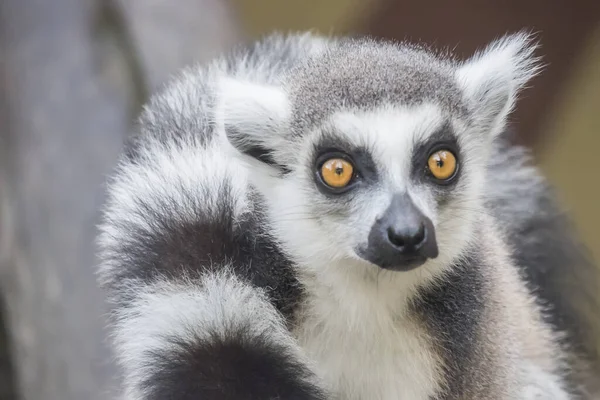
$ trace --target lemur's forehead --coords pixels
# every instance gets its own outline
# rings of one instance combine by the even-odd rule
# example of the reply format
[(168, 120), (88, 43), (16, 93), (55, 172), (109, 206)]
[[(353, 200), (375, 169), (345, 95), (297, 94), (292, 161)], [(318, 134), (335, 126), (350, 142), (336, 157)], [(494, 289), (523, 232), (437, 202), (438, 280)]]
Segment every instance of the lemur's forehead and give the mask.
[(425, 103), (434, 103), (452, 113), (465, 114), (462, 97), (454, 77), (455, 67), (453, 62), (440, 58), (423, 49), (393, 44), (377, 44), (367, 41), (353, 41), (333, 48), (296, 69), (290, 76), (288, 87), (292, 102), (293, 126), (296, 134), (300, 134), (310, 128), (320, 124), (337, 112), (344, 109), (371, 110), (384, 104), (408, 107)]
[(443, 126), (447, 125), (448, 121), (441, 107), (437, 104), (428, 102), (417, 105), (407, 106), (399, 106), (386, 105), (365, 111), (343, 111), (334, 113), (326, 125), (339, 136), (357, 144), (372, 146), (392, 146), (405, 145), (423, 140)]
[(321, 125), (321, 129), (315, 132), (311, 139), (317, 147), (349, 149), (362, 148), (385, 164), (392, 165), (409, 158), (414, 148), (420, 144), (429, 141), (432, 136), (437, 134), (442, 130), (448, 131), (452, 124), (444, 110), (437, 104), (429, 102), (411, 106), (404, 106), (384, 105), (373, 109), (362, 111), (344, 111), (336, 112)]

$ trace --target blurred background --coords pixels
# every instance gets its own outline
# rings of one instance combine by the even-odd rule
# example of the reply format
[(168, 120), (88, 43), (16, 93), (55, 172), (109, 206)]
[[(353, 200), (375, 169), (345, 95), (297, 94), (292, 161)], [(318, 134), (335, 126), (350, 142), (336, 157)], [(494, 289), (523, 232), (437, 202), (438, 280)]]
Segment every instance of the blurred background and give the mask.
[(600, 259), (600, 1), (596, 0), (452, 0), (159, 0), (0, 0), (0, 400), (91, 400), (112, 398), (115, 374), (106, 344), (104, 298), (96, 287), (93, 269), (95, 228), (104, 193), (104, 184), (141, 105), (170, 75), (187, 64), (205, 61), (234, 45), (269, 32), (312, 29), (327, 34), (370, 34), (385, 38), (421, 40), (453, 49), (464, 57), (502, 34), (526, 28), (538, 33), (547, 68), (523, 95), (513, 118), (517, 141), (532, 148), (536, 159), (558, 190), (596, 260)]

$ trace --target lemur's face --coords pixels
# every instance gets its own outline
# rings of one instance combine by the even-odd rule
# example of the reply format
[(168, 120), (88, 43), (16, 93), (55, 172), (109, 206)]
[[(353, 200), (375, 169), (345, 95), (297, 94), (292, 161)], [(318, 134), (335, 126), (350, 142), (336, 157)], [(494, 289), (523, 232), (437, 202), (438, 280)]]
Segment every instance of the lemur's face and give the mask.
[(493, 46), (485, 53), (463, 64), (442, 60), (423, 50), (362, 42), (343, 45), (292, 71), (280, 85), (264, 86), (225, 80), (219, 112), (230, 142), (255, 163), (250, 178), (267, 198), (274, 225), (287, 250), (306, 264), (363, 264), (379, 269), (408, 271), (428, 263), (447, 263), (460, 253), (474, 232), (474, 224), (482, 210), (480, 202), (484, 177), (493, 139), (503, 128), (505, 119), (513, 105), (516, 91), (532, 73), (531, 51), (524, 36), (517, 36)]
[(309, 228), (311, 240), (325, 244), (329, 253), (337, 258), (360, 259), (384, 269), (397, 270), (409, 270), (417, 267), (458, 245), (467, 238), (478, 202), (478, 192), (475, 183), (481, 179), (485, 165), (479, 152), (484, 152), (480, 145), (466, 142), (462, 124), (433, 104), (424, 104), (413, 107), (387, 106), (364, 112), (341, 111), (336, 113), (325, 123), (301, 139), (297, 159), (288, 166), (290, 172), (281, 176), (277, 202), (281, 204), (281, 218), (289, 231)]

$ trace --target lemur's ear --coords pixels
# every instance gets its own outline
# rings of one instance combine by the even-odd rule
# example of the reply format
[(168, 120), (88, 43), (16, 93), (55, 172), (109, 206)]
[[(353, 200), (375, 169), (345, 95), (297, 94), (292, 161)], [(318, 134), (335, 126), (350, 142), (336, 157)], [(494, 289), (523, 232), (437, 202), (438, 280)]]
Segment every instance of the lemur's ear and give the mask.
[(221, 123), (230, 142), (241, 152), (271, 165), (278, 166), (273, 156), (273, 149), (282, 148), (284, 144), (285, 128), (290, 112), (290, 103), (286, 94), (281, 88), (244, 81), (228, 77), (221, 77), (218, 82), (217, 89), (216, 119), (218, 124)]
[(537, 45), (530, 34), (522, 32), (506, 36), (494, 42), (461, 65), (457, 71), (456, 77), (466, 99), (473, 108), (476, 120), (480, 126), (493, 135), (497, 135), (503, 130), (507, 117), (514, 107), (518, 95), (529, 80), (539, 73), (542, 67), (539, 63), (540, 59), (534, 56)]

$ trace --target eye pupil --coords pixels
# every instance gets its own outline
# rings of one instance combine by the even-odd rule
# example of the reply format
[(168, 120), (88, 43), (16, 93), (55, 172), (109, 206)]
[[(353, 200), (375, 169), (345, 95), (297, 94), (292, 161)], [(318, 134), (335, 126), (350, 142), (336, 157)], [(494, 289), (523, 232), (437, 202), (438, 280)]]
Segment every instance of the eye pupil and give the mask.
[(447, 150), (439, 150), (432, 154), (429, 158), (428, 163), (429, 171), (432, 176), (440, 181), (447, 181), (454, 177), (455, 173), (457, 169), (457, 162), (456, 158), (452, 152)]
[(353, 167), (350, 162), (340, 158), (332, 158), (323, 163), (320, 170), (320, 175), (324, 183), (331, 188), (343, 188), (349, 184), (353, 175)]

